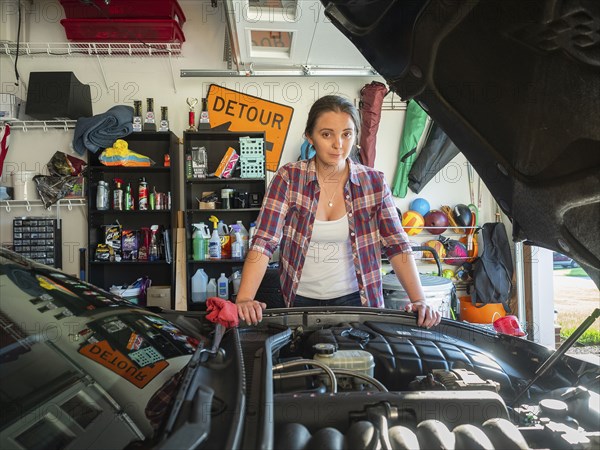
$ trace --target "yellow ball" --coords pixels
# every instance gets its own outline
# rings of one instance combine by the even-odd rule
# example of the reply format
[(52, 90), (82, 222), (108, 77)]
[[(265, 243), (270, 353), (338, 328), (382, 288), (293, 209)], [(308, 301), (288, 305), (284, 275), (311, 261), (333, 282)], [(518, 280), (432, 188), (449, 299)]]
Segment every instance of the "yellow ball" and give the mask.
[(402, 216), (402, 226), (404, 227), (404, 231), (410, 236), (416, 235), (422, 232), (424, 224), (425, 224), (423, 216), (417, 212), (411, 210), (407, 210)]
[[(441, 263), (446, 256), (446, 250), (442, 243), (438, 240), (431, 240), (424, 243), (424, 246), (428, 246), (433, 248), (438, 254)], [(423, 251), (423, 257), (424, 261), (435, 265), (435, 260), (433, 254), (428, 251)]]

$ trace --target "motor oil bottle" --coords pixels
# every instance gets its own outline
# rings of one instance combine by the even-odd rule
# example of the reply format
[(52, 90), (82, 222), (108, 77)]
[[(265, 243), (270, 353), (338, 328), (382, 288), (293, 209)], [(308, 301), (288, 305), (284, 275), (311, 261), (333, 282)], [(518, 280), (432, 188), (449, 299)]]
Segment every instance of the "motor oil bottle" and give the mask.
[(231, 259), (231, 243), (230, 232), (228, 226), (222, 221), (218, 221), (218, 233), (220, 237), (221, 241), (221, 259)]
[(217, 296), (220, 298), (228, 300), (229, 298), (229, 280), (225, 275), (224, 273), (221, 273), (221, 275), (217, 281)]
[(218, 228), (218, 222), (219, 222), (217, 217), (213, 215), (209, 219), (213, 224), (214, 228), (212, 232), (212, 235), (209, 241), (209, 253), (208, 255), (210, 260), (217, 260), (222, 258), (221, 250), (221, 239), (219, 235)]
[(148, 210), (148, 190), (147, 183), (145, 177), (141, 177), (139, 182), (138, 191), (138, 209), (141, 211)]
[(192, 302), (196, 303), (205, 302), (207, 298), (208, 276), (201, 267), (196, 272), (191, 279), (191, 298)]

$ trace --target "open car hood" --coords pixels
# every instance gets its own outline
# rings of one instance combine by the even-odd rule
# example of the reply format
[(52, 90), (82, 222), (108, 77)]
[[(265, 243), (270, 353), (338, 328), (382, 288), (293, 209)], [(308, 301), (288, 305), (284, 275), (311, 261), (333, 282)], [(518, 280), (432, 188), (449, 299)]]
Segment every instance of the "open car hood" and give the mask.
[(405, 99), (414, 98), (447, 133), (480, 175), (504, 212), (512, 219), (514, 238), (568, 255), (580, 263), (599, 286), (600, 275), (600, 242), (598, 238), (600, 215), (600, 5), (597, 0), (483, 1), (421, 1), (377, 0), (365, 2), (341, 0), (322, 0), (328, 17), (356, 46), (396, 93)]

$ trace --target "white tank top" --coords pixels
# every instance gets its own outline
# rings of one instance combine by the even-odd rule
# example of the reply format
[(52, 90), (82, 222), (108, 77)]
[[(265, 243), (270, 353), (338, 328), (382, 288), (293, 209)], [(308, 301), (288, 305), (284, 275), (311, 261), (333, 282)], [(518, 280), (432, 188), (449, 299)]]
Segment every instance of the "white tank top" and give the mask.
[(345, 214), (342, 218), (331, 221), (314, 220), (311, 239), (307, 253), (297, 291), (297, 295), (324, 300), (331, 299), (358, 291), (358, 285), (352, 255), (352, 249), (349, 234), (348, 218)]

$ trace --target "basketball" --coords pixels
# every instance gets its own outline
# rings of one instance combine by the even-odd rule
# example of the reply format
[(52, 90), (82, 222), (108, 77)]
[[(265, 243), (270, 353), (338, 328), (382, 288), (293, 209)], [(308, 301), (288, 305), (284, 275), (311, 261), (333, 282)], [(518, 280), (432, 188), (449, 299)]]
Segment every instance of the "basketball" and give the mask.
[(424, 219), (422, 215), (414, 211), (410, 210), (405, 212), (402, 216), (402, 226), (404, 227), (404, 231), (410, 236), (416, 235), (422, 232), (424, 224)]

